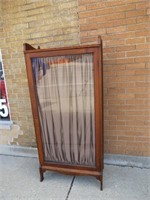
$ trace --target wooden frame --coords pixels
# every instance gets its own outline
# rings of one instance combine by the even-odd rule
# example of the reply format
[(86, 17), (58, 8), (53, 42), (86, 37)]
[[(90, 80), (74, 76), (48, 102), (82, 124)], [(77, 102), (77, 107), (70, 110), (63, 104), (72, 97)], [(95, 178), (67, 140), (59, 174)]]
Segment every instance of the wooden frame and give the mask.
[[(103, 89), (102, 60), (102, 42), (99, 38), (99, 44), (81, 46), (67, 47), (60, 48), (42, 49), (38, 48), (38, 49), (33, 48), (32, 46), (26, 43), (24, 45), (24, 51), (28, 80), (32, 108), (33, 118), (35, 129), (36, 138), (38, 151), (40, 165), (39, 169), (40, 173), (40, 180), (43, 181), (43, 173), (47, 170), (52, 170), (66, 174), (75, 175), (86, 175), (95, 176), (101, 183), (101, 191), (103, 187), (103, 170), (104, 166), (103, 161), (103, 156), (104, 152), (103, 147), (104, 146), (103, 139)], [(96, 140), (95, 149), (95, 154), (96, 166), (94, 167), (81, 166), (61, 164), (49, 162), (44, 161), (44, 154), (42, 142), (40, 123), (39, 117), (38, 110), (36, 95), (33, 77), (31, 61), (32, 58), (41, 57), (53, 56), (79, 54), (83, 54), (86, 53), (93, 53), (94, 57), (94, 85), (95, 107), (95, 136)]]

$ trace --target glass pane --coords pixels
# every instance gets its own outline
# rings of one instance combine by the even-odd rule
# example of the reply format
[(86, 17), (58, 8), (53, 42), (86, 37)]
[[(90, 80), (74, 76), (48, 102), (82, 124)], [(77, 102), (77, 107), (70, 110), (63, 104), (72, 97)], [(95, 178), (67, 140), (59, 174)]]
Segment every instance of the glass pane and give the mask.
[(56, 162), (69, 164), (80, 165), (95, 166), (95, 132), (94, 99), (93, 59), (93, 54), (84, 54), (80, 55), (60, 56), (41, 58), (32, 58), (32, 65), (38, 102), (38, 108), (42, 133), (42, 139), (46, 161)]

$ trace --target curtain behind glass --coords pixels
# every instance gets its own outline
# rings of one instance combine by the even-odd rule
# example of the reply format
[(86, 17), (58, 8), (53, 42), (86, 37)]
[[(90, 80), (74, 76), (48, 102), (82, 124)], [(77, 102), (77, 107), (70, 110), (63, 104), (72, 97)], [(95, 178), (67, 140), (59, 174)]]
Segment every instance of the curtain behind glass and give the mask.
[(60, 56), (56, 57), (36, 58), (32, 59), (32, 64), (36, 89), (37, 93), (38, 106), (44, 152), (46, 161), (56, 162), (69, 164), (95, 166), (95, 130), (94, 107), (94, 96), (93, 63), (93, 54), (84, 54), (82, 55)]

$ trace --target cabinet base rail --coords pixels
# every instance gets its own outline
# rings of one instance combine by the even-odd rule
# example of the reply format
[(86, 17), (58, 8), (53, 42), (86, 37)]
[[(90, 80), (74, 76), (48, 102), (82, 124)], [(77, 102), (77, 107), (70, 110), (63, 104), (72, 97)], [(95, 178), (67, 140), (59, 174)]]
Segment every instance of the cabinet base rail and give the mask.
[(87, 170), (71, 169), (59, 167), (47, 166), (42, 166), (40, 168), (39, 166), (40, 180), (41, 183), (44, 179), (44, 172), (47, 171), (54, 171), (65, 174), (66, 175), (72, 175), (76, 176), (74, 175), (80, 176), (78, 175), (83, 176), (94, 176), (99, 182), (100, 180), (100, 189), (102, 192), (103, 188), (103, 172), (102, 172)]

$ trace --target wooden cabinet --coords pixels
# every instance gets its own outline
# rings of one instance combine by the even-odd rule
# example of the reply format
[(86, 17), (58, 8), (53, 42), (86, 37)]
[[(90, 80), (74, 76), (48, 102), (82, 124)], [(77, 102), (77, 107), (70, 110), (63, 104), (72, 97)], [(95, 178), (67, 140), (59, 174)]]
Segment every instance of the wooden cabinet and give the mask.
[(28, 44), (24, 44), (24, 50), (29, 87), (32, 107), (33, 116), (40, 164), (40, 174), (41, 182), (43, 179), (43, 173), (47, 170), (52, 170), (63, 173), (73, 175), (86, 175), (95, 176), (101, 183), (101, 188), (102, 190), (103, 174), (103, 114), (102, 69), (102, 43), (100, 40), (99, 44), (92, 45), (45, 49), (36, 49)]

